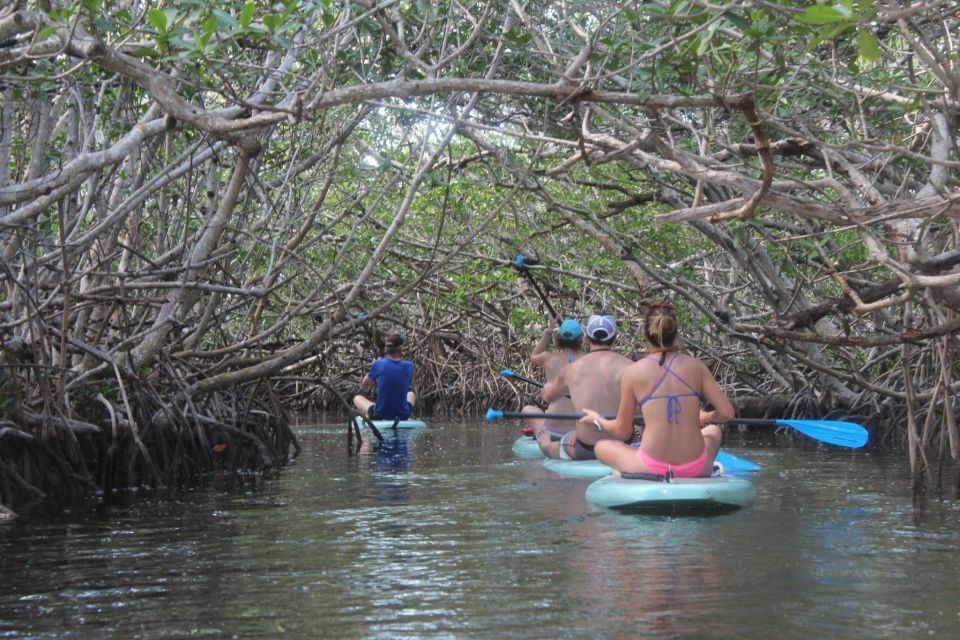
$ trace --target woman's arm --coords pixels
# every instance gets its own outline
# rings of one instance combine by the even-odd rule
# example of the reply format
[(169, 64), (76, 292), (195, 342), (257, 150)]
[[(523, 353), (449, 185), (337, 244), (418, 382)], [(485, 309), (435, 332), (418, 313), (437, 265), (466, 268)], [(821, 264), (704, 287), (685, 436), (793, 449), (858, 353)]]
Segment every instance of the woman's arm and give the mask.
[(725, 393), (704, 363), (700, 362), (702, 369), (702, 392), (706, 400), (715, 408), (711, 411), (700, 411), (700, 419), (701, 425), (725, 422), (735, 417), (735, 409)]
[(548, 321), (548, 325), (538, 342), (535, 345), (530, 357), (533, 362), (537, 364), (541, 364), (541, 355), (547, 352), (547, 348), (551, 341), (555, 329), (556, 321), (551, 317)]

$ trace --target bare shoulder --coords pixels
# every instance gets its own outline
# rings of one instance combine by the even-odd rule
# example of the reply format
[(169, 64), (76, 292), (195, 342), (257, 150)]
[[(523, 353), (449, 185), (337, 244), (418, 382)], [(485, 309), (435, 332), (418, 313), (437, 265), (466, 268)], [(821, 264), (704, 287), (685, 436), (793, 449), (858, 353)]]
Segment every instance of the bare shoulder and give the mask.
[(681, 354), (683, 358), (679, 365), (673, 368), (679, 372), (682, 372), (685, 377), (693, 379), (694, 376), (698, 376), (703, 380), (712, 378), (712, 374), (708, 366), (703, 361), (696, 357), (688, 354)]
[(642, 358), (636, 361), (630, 361), (629, 363), (625, 368), (623, 374), (624, 376), (633, 378), (638, 377), (642, 377), (648, 375), (649, 365), (645, 358)]

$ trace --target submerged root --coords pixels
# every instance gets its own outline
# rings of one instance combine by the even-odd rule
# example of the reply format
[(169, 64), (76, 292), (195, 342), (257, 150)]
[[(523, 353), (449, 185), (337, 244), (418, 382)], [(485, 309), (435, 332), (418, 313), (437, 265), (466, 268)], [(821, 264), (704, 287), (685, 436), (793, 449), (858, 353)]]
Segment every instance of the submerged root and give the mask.
[(140, 431), (135, 433), (125, 404), (112, 403), (101, 395), (79, 409), (86, 412), (82, 419), (31, 415), (18, 422), (14, 419), (0, 421), (0, 506), (11, 513), (38, 502), (62, 502), (91, 497), (109, 500), (117, 491), (133, 488), (173, 490), (201, 482), (211, 474), (262, 473), (280, 468), (289, 461), (292, 447), (295, 456), (301, 448), (284, 412), (239, 389), (232, 395), (222, 395), (184, 411), (158, 402), (156, 394), (140, 393), (133, 405)]

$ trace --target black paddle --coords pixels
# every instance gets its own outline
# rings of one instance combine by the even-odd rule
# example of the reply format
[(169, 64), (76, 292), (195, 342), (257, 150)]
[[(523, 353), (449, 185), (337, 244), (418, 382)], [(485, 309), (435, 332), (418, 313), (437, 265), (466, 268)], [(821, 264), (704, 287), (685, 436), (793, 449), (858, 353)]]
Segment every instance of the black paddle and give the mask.
[(544, 387), (544, 383), (515, 373), (512, 369), (504, 369), (499, 372), (501, 376), (514, 378), (538, 387)]
[(527, 266), (536, 264), (536, 259), (525, 259), (521, 253), (513, 263), (514, 268), (524, 277), (526, 277), (539, 297), (546, 307), (548, 311), (558, 324), (563, 320), (551, 304), (544, 293), (540, 288)]
[(353, 419), (355, 417), (359, 417), (367, 423), (375, 437), (378, 439), (379, 443), (383, 444), (384, 440), (382, 435), (371, 422), (368, 421), (365, 416), (343, 397), (333, 386), (322, 380), (317, 381), (327, 389), (345, 406), (348, 413), (351, 416), (348, 422), (348, 436), (355, 427), (358, 440), (362, 441), (359, 426), (356, 425)]

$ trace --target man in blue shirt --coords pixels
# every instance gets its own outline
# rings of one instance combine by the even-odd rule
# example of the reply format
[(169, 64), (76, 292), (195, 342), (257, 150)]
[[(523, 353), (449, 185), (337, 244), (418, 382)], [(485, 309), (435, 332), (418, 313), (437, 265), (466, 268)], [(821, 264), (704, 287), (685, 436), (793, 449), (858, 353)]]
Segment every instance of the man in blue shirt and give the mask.
[[(416, 399), (414, 392), (410, 391), (414, 366), (412, 362), (402, 358), (403, 338), (395, 334), (387, 337), (385, 344), (386, 356), (374, 361), (369, 371), (360, 383), (361, 394), (356, 395), (353, 400), (355, 407), (369, 418), (386, 420), (405, 419), (409, 417)], [(376, 404), (361, 393), (372, 386), (376, 382)]]

